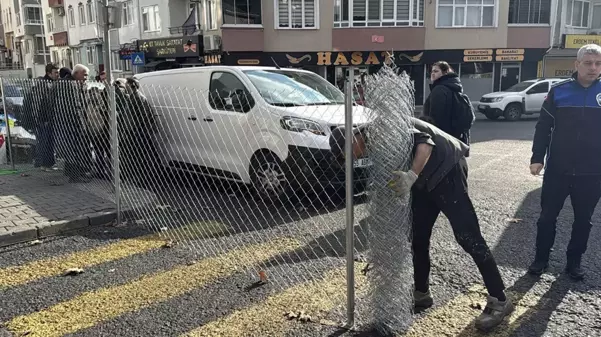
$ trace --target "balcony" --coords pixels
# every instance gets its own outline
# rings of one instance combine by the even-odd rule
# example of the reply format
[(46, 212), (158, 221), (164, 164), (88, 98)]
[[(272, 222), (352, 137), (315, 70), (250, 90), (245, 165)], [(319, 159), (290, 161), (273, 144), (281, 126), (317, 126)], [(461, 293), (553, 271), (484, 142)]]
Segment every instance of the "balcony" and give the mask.
[(61, 31), (63, 32), (54, 33), (53, 36), (54, 46), (68, 46), (68, 35), (67, 31)]
[(56, 25), (52, 26), (49, 30), (49, 33), (55, 33), (66, 32), (67, 30), (67, 29), (64, 25), (60, 24), (62, 25)]
[(202, 32), (202, 28), (200, 24), (195, 24), (191, 25), (186, 25), (173, 27), (169, 27), (169, 30), (170, 34), (175, 35), (191, 35), (198, 34)]
[(63, 7), (64, 5), (64, 0), (48, 0), (48, 3), (49, 7), (54, 8), (59, 7)]

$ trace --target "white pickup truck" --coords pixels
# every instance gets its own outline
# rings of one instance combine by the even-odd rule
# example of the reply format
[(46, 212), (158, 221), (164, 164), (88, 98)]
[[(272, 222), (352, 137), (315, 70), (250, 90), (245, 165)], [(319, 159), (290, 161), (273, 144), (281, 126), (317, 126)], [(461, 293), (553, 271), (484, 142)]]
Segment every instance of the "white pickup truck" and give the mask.
[(476, 105), (477, 110), (485, 115), (488, 119), (495, 120), (502, 116), (507, 120), (515, 121), (520, 119), (522, 115), (531, 115), (540, 112), (543, 103), (552, 85), (565, 79), (559, 78), (551, 78), (547, 79), (538, 79), (523, 81), (501, 92), (495, 92), (484, 95)]

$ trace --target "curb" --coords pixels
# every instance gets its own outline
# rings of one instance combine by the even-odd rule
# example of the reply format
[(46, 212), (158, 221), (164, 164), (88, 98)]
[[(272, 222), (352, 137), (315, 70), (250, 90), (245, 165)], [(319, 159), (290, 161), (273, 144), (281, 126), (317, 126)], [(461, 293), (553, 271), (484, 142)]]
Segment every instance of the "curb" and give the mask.
[[(18, 228), (0, 234), (0, 247), (4, 247), (32, 241), (62, 234), (71, 231), (89, 227), (105, 225), (117, 219), (117, 211), (103, 211), (84, 215), (70, 219), (46, 222), (38, 224), (34, 227)], [(121, 213), (123, 219), (133, 212), (131, 210), (123, 210)]]

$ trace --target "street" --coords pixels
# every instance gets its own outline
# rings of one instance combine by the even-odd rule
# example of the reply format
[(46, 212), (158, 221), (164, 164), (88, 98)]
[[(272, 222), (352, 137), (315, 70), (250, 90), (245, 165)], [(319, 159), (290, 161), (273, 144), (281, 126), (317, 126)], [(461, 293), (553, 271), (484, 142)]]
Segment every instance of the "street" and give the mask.
[[(158, 196), (164, 201), (177, 194), (181, 216), (149, 214), (146, 219), (155, 219), (159, 228), (168, 219), (204, 219), (202, 225), (186, 228), (167, 238), (154, 234), (141, 223), (121, 226), (107, 225), (0, 249), (0, 336), (207, 336), (370, 336), (369, 332), (342, 332), (337, 325), (344, 322), (346, 283), (344, 279), (344, 206), (332, 207), (324, 212), (300, 205), (280, 218), (253, 210), (239, 198), (215, 197), (212, 208), (202, 209), (195, 202), (185, 206), (187, 193), (178, 190)], [(516, 122), (490, 121), (479, 115), (473, 130), (469, 164), (470, 193), (479, 217), (482, 231), (499, 265), (510, 296), (517, 308), (508, 321), (486, 336), (595, 336), (601, 334), (601, 212), (597, 210), (584, 263), (588, 276), (581, 282), (571, 281), (563, 272), (573, 216), (569, 200), (558, 221), (557, 237), (548, 272), (539, 279), (525, 274), (533, 255), (542, 178), (531, 176), (528, 169), (536, 116)], [(485, 304), (485, 293), (478, 271), (468, 255), (456, 244), (448, 221), (440, 216), (431, 242), (433, 308), (416, 315), (407, 336), (482, 336), (472, 326)], [(365, 203), (359, 202), (355, 209), (357, 251), (365, 250), (360, 221), (366, 217)], [(364, 262), (359, 262), (357, 276), (358, 299), (362, 296), (366, 277), (359, 271)], [(285, 317), (285, 313), (300, 311), (312, 318), (306, 322), (301, 318)], [(267, 284), (259, 284), (258, 270), (267, 275)], [(184, 238), (195, 238), (184, 245)]]

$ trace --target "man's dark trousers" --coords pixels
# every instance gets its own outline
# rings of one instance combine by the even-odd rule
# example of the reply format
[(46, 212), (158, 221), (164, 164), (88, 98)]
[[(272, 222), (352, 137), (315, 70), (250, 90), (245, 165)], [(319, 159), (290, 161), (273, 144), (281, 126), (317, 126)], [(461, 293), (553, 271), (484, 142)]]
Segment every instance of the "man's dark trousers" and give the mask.
[(445, 214), (451, 224), (456, 241), (465, 251), (471, 255), (479, 270), (490, 295), (497, 298), (503, 295), (505, 287), (493, 256), (487, 244), (481, 234), (478, 218), (468, 193), (467, 184), (467, 164), (463, 158), (460, 163), (455, 166), (432, 191), (428, 192), (423, 189), (417, 188), (413, 189), (412, 209), (413, 213), (413, 237), (412, 241), (415, 289), (425, 293), (429, 287), (430, 261), (429, 251), (431, 234), (436, 220), (441, 212)]
[(601, 196), (601, 176), (575, 176), (558, 174), (547, 171), (544, 176), (541, 197), (541, 214), (537, 224), (537, 235), (536, 242), (537, 260), (547, 260), (555, 239), (557, 218), (564, 205), (566, 198), (570, 196), (574, 212), (574, 221), (572, 227), (571, 239), (568, 246), (567, 253), (568, 261), (578, 261), (586, 250), (590, 231), (592, 227), (591, 220), (593, 214)]
[(55, 144), (53, 127), (51, 123), (46, 122), (39, 125), (36, 130), (36, 137), (37, 141), (36, 150), (36, 156), (35, 163), (37, 167), (51, 167), (55, 165)]

